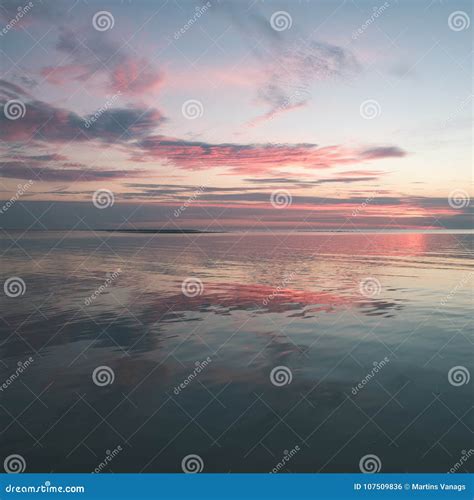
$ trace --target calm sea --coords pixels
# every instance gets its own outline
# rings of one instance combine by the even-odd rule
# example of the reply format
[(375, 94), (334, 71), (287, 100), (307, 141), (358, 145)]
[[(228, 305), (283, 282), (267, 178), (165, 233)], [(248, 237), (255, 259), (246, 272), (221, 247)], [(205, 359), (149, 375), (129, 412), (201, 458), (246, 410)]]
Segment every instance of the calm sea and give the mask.
[(384, 472), (473, 470), (472, 349), (473, 234), (376, 234), (280, 233), (175, 235), (149, 234), (33, 232), (0, 237), (2, 287), (0, 301), (0, 459), (16, 454), (23, 458), (27, 471), (176, 472), (193, 466), (208, 472), (357, 472), (371, 463)]

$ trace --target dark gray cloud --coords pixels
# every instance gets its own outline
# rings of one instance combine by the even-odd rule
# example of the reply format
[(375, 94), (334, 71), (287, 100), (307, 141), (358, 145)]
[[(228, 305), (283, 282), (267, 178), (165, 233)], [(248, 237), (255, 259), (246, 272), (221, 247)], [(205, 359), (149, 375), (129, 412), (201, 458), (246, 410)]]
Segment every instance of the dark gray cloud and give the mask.
[(22, 157), (22, 161), (46, 162), (59, 161), (66, 161), (67, 157), (63, 155), (53, 153), (53, 154), (34, 155), (30, 156), (26, 156)]
[(291, 185), (299, 187), (310, 187), (316, 185), (328, 183), (352, 183), (370, 181), (378, 179), (378, 175), (370, 175), (372, 176), (348, 177), (333, 177), (309, 181), (302, 180), (295, 178), (280, 177), (272, 178), (251, 178), (243, 179), (247, 182), (259, 184), (280, 184)]
[(92, 169), (84, 165), (80, 168), (67, 168), (43, 167), (32, 162), (29, 164), (22, 161), (11, 161), (0, 164), (0, 176), (4, 178), (10, 178), (50, 182), (90, 182), (104, 180), (121, 179), (133, 176), (139, 176), (144, 174), (144, 171), (134, 170), (122, 170)]
[(0, 99), (5, 100), (24, 98), (29, 98), (29, 93), (27, 92), (20, 86), (0, 78)]
[[(72, 142), (99, 140), (105, 142), (123, 142), (143, 137), (149, 134), (163, 122), (164, 118), (157, 110), (142, 108), (123, 108), (105, 109), (93, 114), (82, 117), (74, 112), (48, 104), (42, 101), (31, 99), (24, 90), (13, 84), (0, 80), (0, 106), (4, 107), (4, 112), (0, 114), (0, 140), (15, 142), (42, 141), (49, 142)], [(9, 119), (5, 108), (7, 101), (13, 99), (18, 99), (24, 104), (24, 116), (15, 120)]]
[[(100, 229), (122, 227), (124, 219), (129, 221), (129, 227), (157, 228), (176, 227), (202, 229), (211, 227), (213, 218), (226, 227), (248, 230), (249, 221), (265, 225), (277, 223), (279, 227), (291, 229), (304, 220), (306, 229), (339, 228), (350, 216), (355, 205), (344, 206), (349, 200), (321, 199), (325, 207), (324, 211), (317, 210), (317, 205), (310, 211), (293, 208), (285, 211), (275, 210), (267, 199), (268, 208), (258, 207), (228, 207), (223, 217), (221, 206), (201, 208), (198, 203), (191, 203), (178, 219), (173, 216), (173, 211), (181, 206), (181, 201), (173, 205), (125, 203), (120, 194), (115, 194), (116, 203), (106, 210), (97, 210), (91, 202), (93, 189), (87, 194), (88, 202), (60, 202), (19, 200), (1, 217), (2, 229), (25, 229), (30, 227), (34, 229)], [(425, 206), (432, 207), (436, 220), (427, 212), (426, 216), (405, 216), (401, 219), (393, 218), (393, 214), (381, 215), (375, 219), (363, 213), (359, 214), (356, 219), (358, 227), (390, 229), (404, 227), (424, 227), (432, 225), (438, 229), (472, 229), (472, 215), (463, 210), (449, 215), (441, 215), (434, 209), (447, 208), (447, 200), (442, 198), (422, 200)], [(398, 202), (415, 203), (419, 198), (407, 198)], [(40, 225), (31, 214), (43, 214)], [(362, 197), (351, 200), (364, 201)], [(392, 203), (397, 203), (397, 199), (392, 197)], [(214, 229), (223, 229), (218, 224)], [(336, 209), (328, 210), (332, 206)]]
[(400, 148), (395, 146), (387, 146), (385, 147), (377, 147), (364, 150), (361, 154), (363, 158), (370, 159), (375, 159), (395, 157), (402, 157), (406, 156), (407, 152)]

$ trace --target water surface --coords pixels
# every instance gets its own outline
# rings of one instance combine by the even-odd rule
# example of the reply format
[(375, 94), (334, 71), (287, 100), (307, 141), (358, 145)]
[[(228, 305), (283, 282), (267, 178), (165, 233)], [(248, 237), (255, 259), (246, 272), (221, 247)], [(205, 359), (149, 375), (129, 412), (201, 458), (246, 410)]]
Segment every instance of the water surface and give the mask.
[[(326, 233), (142, 234), (33, 232), (1, 237), (2, 283), (11, 276), (23, 278), (27, 289), (21, 297), (0, 297), (0, 381), (10, 379), (8, 387), (0, 392), (1, 457), (18, 453), (26, 459), (27, 471), (93, 471), (107, 456), (114, 455), (102, 470), (118, 472), (179, 472), (185, 455), (200, 455), (206, 472), (268, 472), (294, 449), (282, 472), (357, 472), (362, 456), (376, 454), (385, 472), (448, 471), (472, 445), (472, 383), (456, 386), (449, 383), (448, 370), (461, 365), (472, 372), (472, 234), (336, 234)], [(103, 365), (113, 372), (113, 383), (101, 386), (93, 382), (93, 371)], [(282, 387), (272, 383), (271, 372), (281, 366), (292, 381)], [(19, 364), (34, 360), (12, 380)], [(468, 460), (460, 470), (473, 469)]]

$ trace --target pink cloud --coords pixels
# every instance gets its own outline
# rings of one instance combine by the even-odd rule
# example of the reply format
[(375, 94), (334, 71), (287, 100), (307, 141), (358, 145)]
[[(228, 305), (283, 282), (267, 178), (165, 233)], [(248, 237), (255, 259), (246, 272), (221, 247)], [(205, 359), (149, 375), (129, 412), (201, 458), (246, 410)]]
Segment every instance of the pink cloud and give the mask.
[(50, 84), (62, 85), (69, 81), (74, 80), (82, 80), (88, 77), (90, 73), (86, 67), (82, 65), (78, 64), (69, 64), (64, 66), (55, 67), (49, 66), (42, 69), (40, 73)]
[(264, 175), (284, 167), (293, 166), (308, 169), (323, 169), (346, 164), (354, 164), (386, 157), (404, 156), (405, 152), (398, 147), (377, 148), (377, 155), (367, 155), (367, 150), (360, 151), (351, 149), (338, 145), (323, 147), (308, 143), (296, 144), (235, 144), (231, 143), (211, 144), (203, 142), (187, 141), (158, 135), (150, 136), (139, 142), (140, 150), (135, 152), (132, 157), (133, 160), (146, 160), (153, 161), (159, 159), (166, 160), (181, 168), (192, 170), (198, 170), (219, 167), (228, 167), (232, 174), (259, 175)]
[(112, 89), (125, 93), (136, 94), (155, 92), (163, 83), (163, 74), (152, 66), (144, 57), (138, 58), (127, 52), (116, 42), (112, 40), (102, 40), (97, 32), (85, 39), (79, 38), (75, 32), (62, 28), (56, 46), (57, 50), (66, 56), (62, 60), (67, 62), (59, 66), (47, 66), (39, 72), (50, 84), (61, 85), (77, 81), (90, 83), (94, 80), (100, 81), (101, 85), (105, 85), (105, 91)]
[(150, 67), (145, 59), (135, 60), (129, 58), (115, 67), (110, 76), (111, 84), (114, 90), (136, 94), (144, 92), (153, 92), (159, 89), (163, 83), (163, 75)]

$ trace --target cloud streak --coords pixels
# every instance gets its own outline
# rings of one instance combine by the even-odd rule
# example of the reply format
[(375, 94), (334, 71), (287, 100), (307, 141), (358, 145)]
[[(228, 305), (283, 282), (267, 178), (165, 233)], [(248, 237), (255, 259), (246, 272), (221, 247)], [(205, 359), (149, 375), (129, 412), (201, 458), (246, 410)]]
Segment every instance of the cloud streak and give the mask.
[(182, 140), (158, 135), (145, 138), (138, 142), (139, 150), (131, 159), (143, 161), (166, 160), (181, 168), (191, 170), (201, 170), (218, 167), (227, 167), (231, 174), (240, 175), (265, 175), (284, 167), (292, 166), (312, 170), (325, 169), (344, 164), (355, 164), (367, 161), (406, 156), (406, 152), (399, 147), (393, 146), (360, 150), (347, 148), (339, 145), (323, 147), (311, 143), (291, 144), (244, 144), (226, 143), (214, 144), (203, 142)]
[(51, 182), (90, 182), (108, 180), (124, 179), (131, 176), (135, 177), (140, 176), (146, 173), (140, 170), (115, 170), (90, 168), (85, 165), (74, 168), (70, 168), (42, 166), (34, 162), (28, 164), (23, 162), (9, 162), (3, 163), (0, 167), (0, 176), (5, 178), (26, 179), (31, 179), (36, 181)]

